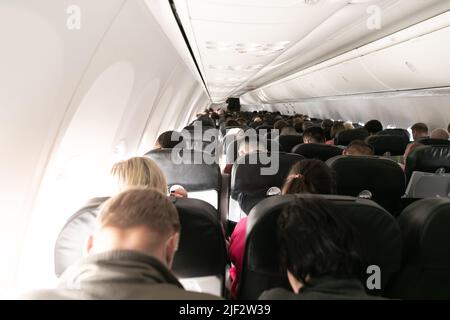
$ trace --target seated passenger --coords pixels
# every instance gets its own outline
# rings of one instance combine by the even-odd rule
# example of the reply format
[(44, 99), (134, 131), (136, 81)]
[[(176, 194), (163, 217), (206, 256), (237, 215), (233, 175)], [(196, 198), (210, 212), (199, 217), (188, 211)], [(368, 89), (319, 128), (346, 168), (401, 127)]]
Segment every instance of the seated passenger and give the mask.
[(409, 143), (406, 148), (405, 151), (404, 155), (402, 157), (400, 165), (403, 170), (405, 172), (406, 160), (411, 153), (417, 148), (419, 147), (423, 147), (426, 146), (418, 142), (412, 142), (414, 143)]
[(431, 139), (448, 140), (449, 140), (450, 137), (448, 131), (442, 128), (438, 128), (433, 130), (430, 136)]
[(330, 201), (323, 199), (300, 199), (295, 203), (284, 208), (278, 219), (277, 230), (283, 267), (286, 271), (292, 291), (281, 288), (270, 289), (262, 293), (260, 300), (306, 300), (375, 299), (366, 294), (364, 287), (358, 278), (361, 272), (362, 264), (358, 253), (356, 240), (351, 226), (342, 218), (337, 209)]
[[(293, 165), (285, 181), (281, 191), (281, 195), (302, 193), (323, 194), (333, 194), (335, 191), (335, 181), (333, 171), (322, 161), (314, 159), (305, 159)], [(236, 299), (237, 295), (240, 275), (242, 271), (245, 242), (247, 216), (238, 222), (230, 238), (229, 247), (229, 256), (233, 265), (230, 269), (231, 286), (230, 290), (232, 298)], [(253, 207), (255, 205), (265, 197), (261, 196), (253, 201), (248, 201), (248, 205), (241, 207), (244, 212), (248, 214)]]
[(324, 130), (320, 127), (316, 127), (312, 126), (304, 130), (303, 136), (303, 140), (305, 144), (314, 143), (320, 144), (325, 143), (325, 134)]
[(175, 131), (166, 131), (159, 135), (156, 142), (155, 141), (154, 149), (162, 149), (180, 147), (180, 143), (184, 142), (183, 141), (183, 136), (179, 133)]
[(428, 138), (428, 127), (426, 124), (422, 123), (415, 123), (411, 128), (413, 139), (415, 141), (417, 141), (424, 138)]
[(383, 130), (383, 126), (380, 121), (376, 120), (369, 120), (364, 126), (364, 128), (368, 131), (370, 135), (373, 135)]
[(343, 151), (343, 155), (346, 156), (370, 156), (374, 155), (374, 151), (373, 147), (364, 141), (360, 140), (353, 140)]
[(89, 238), (87, 245), (88, 257), (67, 269), (60, 278), (58, 288), (54, 290), (45, 290), (26, 295), (25, 299), (163, 299), (217, 299), (211, 295), (185, 291), (183, 287), (170, 270), (175, 253), (177, 249), (180, 235), (180, 223), (176, 208), (166, 195), (155, 189), (133, 189), (124, 192), (108, 200), (105, 204), (98, 218), (98, 226), (94, 235)]
[(344, 125), (345, 130), (352, 130), (356, 128), (354, 126), (353, 123), (349, 122), (346, 122), (342, 125)]
[(280, 132), (280, 136), (292, 135), (297, 136), (295, 135), (299, 135), (294, 127), (288, 126), (284, 127), (283, 127)]
[(335, 145), (335, 139), (339, 133), (346, 130), (346, 129), (343, 122), (339, 121), (336, 121), (332, 126), (330, 132), (330, 137), (331, 139), (326, 142), (326, 144), (331, 145)]

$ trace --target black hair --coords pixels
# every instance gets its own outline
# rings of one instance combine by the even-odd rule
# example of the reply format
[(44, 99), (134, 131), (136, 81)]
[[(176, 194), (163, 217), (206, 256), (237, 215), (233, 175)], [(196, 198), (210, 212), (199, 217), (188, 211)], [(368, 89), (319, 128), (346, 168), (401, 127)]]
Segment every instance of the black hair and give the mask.
[(283, 269), (289, 271), (299, 280), (306, 284), (308, 281), (308, 277), (313, 279), (317, 277), (326, 276), (343, 279), (357, 278), (361, 275), (362, 265), (355, 233), (352, 227), (341, 215), (338, 209), (331, 201), (321, 198), (300, 198), (294, 203), (284, 208), (277, 221), (277, 234), (280, 247), (281, 261)]
[(175, 131), (166, 131), (159, 135), (157, 139), (157, 144), (158, 144), (160, 148), (174, 148), (180, 143), (183, 141), (183, 136), (179, 133)]
[(369, 120), (364, 126), (365, 129), (372, 135), (377, 133), (383, 130), (383, 126), (380, 121), (376, 120)]
[(303, 133), (303, 138), (309, 138), (314, 143), (324, 143), (325, 141), (325, 131), (320, 127), (315, 126), (311, 126), (311, 127), (305, 129)]

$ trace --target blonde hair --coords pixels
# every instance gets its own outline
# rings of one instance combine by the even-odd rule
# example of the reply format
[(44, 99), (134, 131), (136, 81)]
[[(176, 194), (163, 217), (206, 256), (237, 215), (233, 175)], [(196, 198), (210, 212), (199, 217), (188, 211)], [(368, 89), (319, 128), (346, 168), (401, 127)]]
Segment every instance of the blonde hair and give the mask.
[(120, 191), (127, 190), (134, 187), (142, 187), (153, 188), (164, 194), (167, 194), (167, 182), (164, 174), (156, 163), (152, 159), (144, 157), (136, 157), (116, 163), (112, 168), (111, 173), (112, 176), (117, 179)]

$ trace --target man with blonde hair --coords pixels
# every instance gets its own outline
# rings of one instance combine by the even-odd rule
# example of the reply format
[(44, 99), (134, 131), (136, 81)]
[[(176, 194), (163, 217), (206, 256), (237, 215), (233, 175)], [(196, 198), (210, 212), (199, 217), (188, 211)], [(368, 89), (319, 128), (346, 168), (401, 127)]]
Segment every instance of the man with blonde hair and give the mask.
[(169, 197), (154, 189), (137, 188), (126, 191), (112, 198), (106, 202), (98, 218), (98, 224), (96, 232), (87, 240), (87, 249), (89, 256), (65, 271), (61, 277), (58, 288), (54, 290), (45, 290), (29, 294), (24, 298), (31, 299), (171, 299), (212, 299), (217, 298), (211, 295), (185, 291), (170, 270), (178, 245), (180, 234), (180, 223), (177, 210)]

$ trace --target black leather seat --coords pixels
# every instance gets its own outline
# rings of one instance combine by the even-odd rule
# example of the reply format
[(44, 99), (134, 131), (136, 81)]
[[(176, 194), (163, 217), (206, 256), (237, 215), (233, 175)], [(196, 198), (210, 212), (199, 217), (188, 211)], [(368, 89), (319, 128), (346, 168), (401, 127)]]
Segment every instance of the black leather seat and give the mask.
[(389, 296), (405, 299), (450, 299), (450, 199), (439, 198), (437, 199), (424, 199), (416, 202), (407, 207), (398, 218), (398, 222), (402, 233), (404, 247), (403, 252), (402, 267), (400, 272), (395, 278)]
[[(238, 296), (242, 299), (257, 299), (264, 290), (276, 287), (284, 287), (290, 289), (285, 270), (280, 270), (280, 263), (279, 250), (276, 233), (277, 219), (283, 208), (298, 197), (317, 197), (317, 195), (291, 195), (272, 197), (264, 200), (254, 207), (250, 213), (247, 223), (245, 251), (243, 263), (243, 271)], [(356, 230), (361, 250), (360, 254), (364, 261), (366, 267), (370, 265), (378, 265), (381, 270), (381, 290), (370, 291), (369, 294), (381, 294), (386, 287), (392, 275), (400, 269), (402, 244), (399, 227), (393, 217), (373, 201), (341, 196), (319, 196), (329, 199), (339, 208), (342, 214)], [(367, 274), (362, 274), (360, 279), (366, 284)]]
[(405, 173), (408, 181), (414, 171), (429, 172), (435, 173), (439, 168), (444, 168), (446, 173), (450, 173), (450, 146), (427, 146), (418, 148), (411, 152), (406, 160)]
[(393, 136), (399, 136), (403, 138), (406, 143), (409, 143), (411, 139), (410, 140), (410, 135), (408, 131), (406, 129), (396, 128), (394, 129), (386, 129), (379, 132), (375, 135), (379, 135), (384, 136), (384, 135)]
[(369, 144), (374, 148), (375, 155), (381, 156), (389, 152), (391, 156), (396, 156), (403, 155), (407, 146), (410, 141), (406, 141), (404, 137), (399, 135), (374, 135), (367, 138), (366, 141)]
[(297, 146), (293, 148), (292, 152), (303, 156), (309, 159), (318, 159), (324, 161), (326, 161), (331, 158), (337, 156), (342, 155), (343, 149), (336, 146), (329, 145), (323, 144), (316, 144), (313, 143), (309, 144), (302, 144)]
[[(181, 225), (181, 233), (179, 247), (173, 262), (173, 271), (179, 277), (196, 277), (214, 275), (225, 276), (226, 250), (223, 230), (217, 215), (217, 211), (210, 205), (203, 201), (195, 199), (178, 198), (172, 197), (178, 211)], [(71, 217), (61, 231), (57, 239), (55, 247), (55, 272), (58, 277), (63, 273), (65, 269), (82, 258), (87, 239), (94, 231), (97, 216), (99, 212), (99, 205), (108, 198), (102, 198), (90, 203)]]
[(389, 159), (373, 156), (374, 157), (356, 156), (339, 156), (328, 160), (327, 164), (336, 172), (337, 194), (357, 197), (364, 190), (370, 191), (372, 195), (372, 200), (376, 202), (392, 214), (397, 215), (400, 211), (400, 198), (404, 195), (406, 188), (405, 176), (400, 166), (395, 162)]
[(345, 146), (349, 145), (352, 141), (357, 140), (364, 140), (369, 136), (369, 132), (365, 129), (364, 128), (360, 128), (358, 129), (346, 130), (339, 133), (338, 134), (335, 140), (335, 144)]
[[(305, 158), (297, 154), (281, 153), (255, 153), (238, 158), (232, 168), (230, 188), (230, 195), (232, 199), (239, 201), (244, 212), (248, 213), (256, 203), (265, 198), (267, 192), (272, 186), (281, 189), (288, 174), (293, 164)], [(268, 174), (263, 171), (271, 167), (273, 163), (275, 172)], [(274, 162), (266, 163), (269, 156)]]
[(450, 140), (438, 139), (437, 139), (426, 138), (416, 141), (425, 145), (433, 146), (450, 145)]
[(279, 144), (281, 145), (286, 152), (292, 152), (293, 148), (298, 145), (303, 143), (303, 137), (300, 135), (280, 135), (278, 139)]

